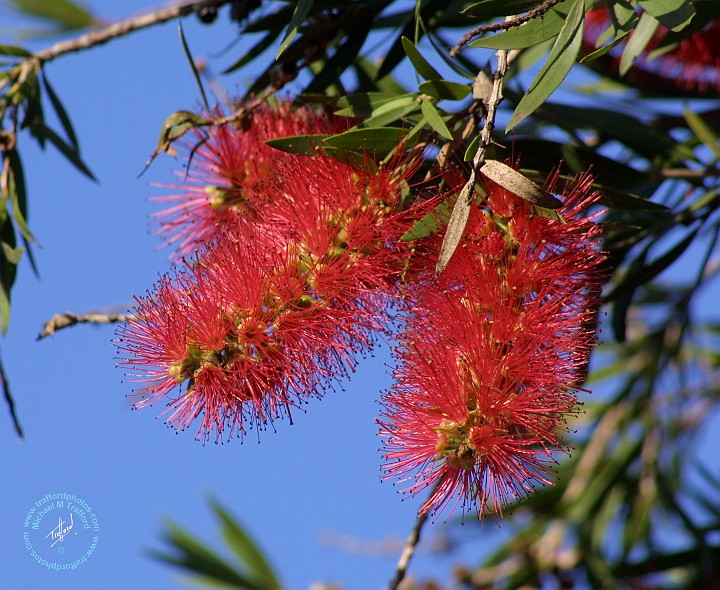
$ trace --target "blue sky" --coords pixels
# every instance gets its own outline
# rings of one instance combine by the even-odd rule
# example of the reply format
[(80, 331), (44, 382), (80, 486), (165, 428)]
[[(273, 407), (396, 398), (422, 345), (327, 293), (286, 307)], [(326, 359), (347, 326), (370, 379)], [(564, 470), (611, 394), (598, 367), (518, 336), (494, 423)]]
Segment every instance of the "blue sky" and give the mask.
[[(179, 41), (177, 23), (169, 23), (85, 52), (59, 59), (47, 66), (47, 74), (74, 121), (84, 157), (100, 182), (94, 184), (70, 167), (51, 147), (44, 154), (23, 135), (20, 146), (30, 194), (30, 225), (39, 242), (35, 253), (41, 277), (37, 278), (24, 262), (13, 294), (13, 310), (9, 332), (0, 342), (3, 363), (10, 378), (26, 440), (19, 444), (4, 410), (0, 410), (0, 469), (5, 479), (1, 508), (0, 563), (12, 566), (4, 570), (4, 588), (88, 589), (92, 588), (149, 590), (178, 587), (175, 571), (144, 556), (143, 548), (158, 547), (163, 518), (168, 517), (221, 548), (206, 499), (215, 497), (243, 522), (265, 550), (289, 589), (309, 588), (313, 581), (336, 581), (351, 590), (382, 588), (391, 577), (399, 551), (383, 551), (384, 542), (406, 538), (422, 499), (403, 501), (391, 483), (380, 483), (380, 440), (376, 437), (377, 394), (389, 385), (387, 346), (363, 363), (345, 390), (311, 402), (292, 424), (280, 422), (273, 431), (222, 445), (200, 445), (191, 430), (177, 435), (154, 416), (163, 408), (131, 411), (121, 370), (116, 369), (112, 327), (76, 326), (37, 343), (35, 339), (43, 323), (58, 311), (126, 310), (134, 293), (143, 294), (168, 267), (168, 251), (158, 251), (159, 240), (149, 234), (148, 214), (155, 209), (147, 198), (164, 193), (150, 183), (172, 182), (176, 161), (162, 155), (144, 176), (138, 177), (155, 145), (162, 122), (171, 112), (195, 107), (199, 97)], [(93, 506), (100, 526), (98, 546), (87, 562), (73, 572), (52, 572), (34, 563), (22, 542), (23, 520), (34, 503), (49, 493), (73, 493)], [(196, 57), (216, 55), (236, 37), (234, 26), (222, 21), (209, 28), (187, 18), (184, 30)], [(465, 539), (463, 556), (483, 553), (504, 532), (490, 521), (483, 528), (473, 525), (451, 530), (440, 522), (425, 529), (428, 541), (448, 534)], [(410, 570), (416, 575), (435, 573), (442, 578), (460, 556), (444, 559), (422, 550)], [(101, 17), (112, 19), (145, 9), (148, 3), (138, 0), (120, 3), (95, 1), (89, 4)], [(242, 74), (220, 79), (229, 93), (241, 93), (247, 78)], [(218, 72), (240, 53), (240, 46), (209, 64)], [(1, 42), (10, 41), (0, 29)], [(36, 41), (33, 50), (47, 45)], [(381, 549), (382, 557), (369, 556)]]

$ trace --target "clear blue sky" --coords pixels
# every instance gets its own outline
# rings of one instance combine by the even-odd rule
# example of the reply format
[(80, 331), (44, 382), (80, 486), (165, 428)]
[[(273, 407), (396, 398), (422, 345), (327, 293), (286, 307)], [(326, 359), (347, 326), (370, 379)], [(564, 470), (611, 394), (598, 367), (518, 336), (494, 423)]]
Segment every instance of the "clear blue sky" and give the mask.
[[(69, 166), (51, 147), (43, 154), (23, 135), (20, 146), (30, 193), (30, 225), (39, 242), (36, 252), (40, 278), (23, 262), (15, 289), (10, 332), (0, 342), (0, 353), (10, 379), (26, 441), (18, 444), (3, 406), (0, 412), (0, 468), (4, 481), (1, 506), (0, 563), (4, 565), (2, 588), (155, 590), (181, 587), (174, 578), (175, 571), (142, 555), (143, 547), (157, 547), (163, 517), (169, 517), (220, 548), (216, 526), (205, 500), (214, 496), (243, 522), (267, 552), (285, 585), (296, 590), (308, 588), (313, 581), (337, 581), (350, 590), (382, 588), (392, 576), (398, 551), (376, 557), (340, 550), (338, 539), (362, 541), (360, 549), (373, 554), (385, 541), (405, 539), (422, 499), (403, 501), (391, 484), (380, 482), (380, 444), (375, 423), (378, 392), (389, 385), (387, 346), (363, 363), (346, 390), (307, 405), (307, 414), (296, 413), (294, 425), (278, 422), (276, 432), (261, 432), (259, 445), (253, 435), (219, 446), (196, 443), (193, 431), (176, 434), (155, 417), (162, 407), (132, 412), (121, 370), (116, 369), (112, 327), (77, 326), (42, 341), (34, 341), (44, 321), (61, 311), (125, 310), (133, 293), (144, 293), (168, 266), (168, 251), (157, 251), (159, 241), (148, 233), (149, 197), (164, 193), (149, 184), (173, 181), (174, 160), (162, 156), (143, 177), (137, 178), (155, 144), (161, 124), (172, 111), (194, 108), (199, 96), (179, 43), (177, 23), (170, 23), (49, 64), (46, 72), (75, 123), (84, 156), (100, 183), (92, 183)], [(34, 563), (22, 543), (23, 520), (33, 503), (49, 493), (70, 492), (94, 506), (100, 526), (98, 547), (85, 565), (72, 572), (50, 572)], [(206, 28), (190, 18), (185, 21), (186, 37), (196, 57), (215, 55), (237, 36), (222, 14), (221, 23)], [(464, 556), (484, 552), (501, 531), (490, 522), (483, 528), (471, 524), (451, 533), (466, 540)], [(144, 0), (113, 2), (96, 0), (88, 4), (102, 17), (112, 20), (149, 7)], [(459, 557), (444, 559), (422, 552), (411, 568), (414, 575), (435, 573), (442, 578)], [(226, 90), (241, 93), (247, 80), (242, 74), (221, 78)], [(241, 53), (237, 47), (209, 64), (217, 73)], [(439, 522), (424, 531), (429, 540), (451, 530)], [(1, 29), (0, 42), (11, 42)]]

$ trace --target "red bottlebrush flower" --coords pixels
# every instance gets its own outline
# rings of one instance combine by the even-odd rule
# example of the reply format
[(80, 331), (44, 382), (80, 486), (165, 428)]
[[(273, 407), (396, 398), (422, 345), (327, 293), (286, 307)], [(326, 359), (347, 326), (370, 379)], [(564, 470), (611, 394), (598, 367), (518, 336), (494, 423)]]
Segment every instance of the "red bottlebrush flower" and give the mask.
[[(720, 19), (715, 18), (699, 29), (673, 33), (665, 26), (659, 25), (652, 39), (623, 78), (630, 85), (645, 91), (668, 96), (688, 96), (717, 97), (720, 93)], [(611, 24), (610, 16), (606, 7), (597, 7), (587, 12), (583, 52), (588, 54), (595, 50), (600, 37)], [(615, 78), (620, 78), (619, 68), (622, 51), (625, 46), (624, 42), (607, 54), (587, 64), (605, 75)], [(662, 46), (663, 50), (655, 57), (651, 53)]]
[(178, 385), (186, 390), (170, 402), (168, 424), (182, 430), (201, 417), (200, 437), (222, 439), (224, 430), (241, 436), (251, 426), (261, 427), (284, 415), (311, 396), (319, 395), (354, 369), (357, 356), (368, 351), (389, 322), (384, 308), (394, 296), (391, 288), (402, 270), (403, 248), (397, 239), (414, 224), (421, 211), (402, 211), (401, 193), (413, 168), (412, 161), (401, 167), (359, 170), (324, 156), (294, 157), (277, 165), (275, 181), (266, 183), (261, 217), (249, 220), (237, 216), (224, 224), (224, 230), (199, 260), (187, 264), (172, 278), (161, 280), (152, 295), (138, 299), (137, 318), (120, 330), (117, 343), (126, 358), (122, 363), (141, 386), (135, 393), (143, 398), (135, 407), (147, 406), (168, 397)]
[(283, 349), (272, 343), (273, 315), (263, 304), (267, 271), (283, 263), (279, 257), (268, 253), (261, 257), (236, 243), (225, 242), (212, 254), (235, 271), (235, 280), (242, 276), (231, 297), (218, 293), (217, 277), (207, 274), (204, 260), (178, 271), (174, 277), (162, 279), (146, 297), (137, 299), (136, 317), (118, 331), (117, 345), (127, 358), (119, 364), (127, 368), (132, 380), (143, 386), (133, 394), (143, 397), (134, 407), (144, 407), (166, 398), (182, 383), (187, 387), (177, 398), (168, 400), (167, 423), (180, 430), (187, 428), (198, 416), (202, 416), (200, 434), (207, 439), (215, 429), (219, 440), (226, 426), (233, 433), (245, 433), (247, 421), (251, 426), (269, 422), (288, 411), (294, 400), (281, 386), (282, 379), (292, 371)]
[(165, 239), (164, 245), (176, 246), (175, 258), (191, 254), (204, 244), (211, 243), (220, 232), (225, 221), (239, 215), (253, 217), (265, 198), (268, 184), (273, 182), (277, 163), (290, 156), (264, 144), (267, 139), (308, 134), (331, 134), (343, 132), (347, 127), (347, 119), (333, 118), (305, 107), (293, 110), (287, 101), (275, 107), (265, 104), (253, 111), (248, 121), (241, 127), (226, 125), (212, 129), (207, 138), (200, 132), (195, 133), (196, 143), (187, 146), (187, 151), (193, 154), (188, 170), (179, 171), (178, 175), (186, 179), (185, 184), (165, 186), (180, 192), (172, 195), (156, 197), (152, 200), (171, 205), (153, 216), (159, 225), (157, 232)]
[(530, 492), (535, 485), (550, 483), (554, 452), (561, 449), (566, 417), (576, 410), (575, 390), (581, 384), (594, 336), (593, 326), (603, 277), (600, 267), (605, 255), (596, 249), (600, 228), (580, 212), (598, 196), (590, 191), (591, 179), (583, 176), (566, 198), (561, 221), (538, 216), (533, 206), (489, 181), (487, 205), (472, 211), (464, 239), (447, 268), (437, 279), (429, 274), (408, 290), (406, 324), (396, 349), (396, 385), (384, 395), (381, 434), (386, 440), (386, 476), (407, 484), (406, 492), (413, 495), (431, 486), (434, 491), (421, 508), (421, 513), (475, 507), (480, 515), (502, 512), (503, 505)]

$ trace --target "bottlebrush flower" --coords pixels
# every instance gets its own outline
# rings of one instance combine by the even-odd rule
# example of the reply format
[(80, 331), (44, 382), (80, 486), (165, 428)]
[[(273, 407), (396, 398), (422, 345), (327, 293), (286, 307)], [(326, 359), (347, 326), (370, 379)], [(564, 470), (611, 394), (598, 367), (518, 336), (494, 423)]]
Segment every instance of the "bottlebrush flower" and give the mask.
[[(207, 141), (201, 132), (194, 133), (195, 141), (185, 147), (188, 154), (193, 154), (188, 168), (177, 173), (185, 179), (185, 184), (165, 186), (179, 192), (171, 195), (156, 197), (151, 200), (170, 205), (152, 216), (158, 225), (157, 233), (165, 240), (164, 245), (176, 246), (175, 259), (189, 255), (204, 244), (212, 242), (218, 234), (226, 220), (238, 215), (254, 217), (267, 192), (265, 186), (273, 180), (275, 165), (290, 156), (265, 144), (266, 139), (308, 134), (331, 134), (343, 132), (347, 127), (347, 119), (330, 117), (307, 107), (292, 110), (289, 102), (283, 102), (276, 106), (263, 105), (252, 112), (249, 119), (238, 127), (226, 125), (211, 129)], [(214, 114), (222, 114), (218, 108)]]
[[(644, 50), (623, 78), (630, 85), (646, 91), (667, 96), (700, 96), (715, 97), (720, 95), (720, 19), (714, 18), (697, 31), (674, 33), (661, 24)], [(597, 7), (587, 12), (583, 51), (587, 54), (595, 50), (598, 40), (611, 23), (610, 16), (606, 7)], [(604, 56), (588, 64), (605, 75), (619, 79), (620, 57), (625, 46), (624, 42)], [(679, 39), (657, 55), (652, 57), (652, 52), (675, 38)]]
[(474, 508), (480, 514), (501, 513), (504, 505), (531, 492), (536, 485), (550, 483), (555, 452), (562, 449), (566, 418), (576, 410), (576, 389), (580, 386), (594, 336), (593, 328), (603, 274), (599, 267), (606, 256), (596, 248), (601, 229), (582, 210), (597, 199), (588, 176), (581, 178), (565, 198), (561, 221), (537, 215), (534, 206), (488, 181), (488, 197), (482, 208), (473, 208), (463, 241), (445, 270), (438, 278), (429, 273), (407, 292), (408, 309), (396, 353), (395, 385), (384, 395), (380, 432), (386, 443), (385, 477), (400, 480), (412, 496), (431, 486), (432, 494), (420, 509), (421, 513)]
[[(138, 386), (139, 408), (168, 398), (167, 423), (182, 430), (200, 417), (199, 438), (222, 440), (224, 432), (241, 435), (250, 427), (263, 427), (313, 396), (319, 396), (354, 369), (357, 357), (369, 351), (377, 334), (385, 330), (389, 321), (385, 311), (403, 267), (404, 246), (397, 239), (415, 223), (424, 208), (403, 210), (402, 193), (414, 168), (412, 153), (402, 165), (374, 168), (369, 162), (360, 170), (325, 156), (293, 156), (276, 164), (275, 178), (263, 184), (263, 214), (254, 219), (230, 218), (211, 247), (193, 262), (185, 262), (175, 276), (161, 280), (150, 295), (138, 299), (136, 318), (120, 329), (117, 341), (125, 359), (121, 362)], [(169, 398), (176, 389), (182, 390), (176, 398)]]

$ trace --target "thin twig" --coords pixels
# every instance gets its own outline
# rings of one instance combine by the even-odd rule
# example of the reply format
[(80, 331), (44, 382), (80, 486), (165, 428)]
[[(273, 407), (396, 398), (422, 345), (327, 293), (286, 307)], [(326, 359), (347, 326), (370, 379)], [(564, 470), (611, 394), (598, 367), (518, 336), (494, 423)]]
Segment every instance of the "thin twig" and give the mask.
[(125, 322), (134, 317), (134, 315), (129, 313), (121, 314), (109, 314), (93, 313), (78, 315), (71, 312), (67, 312), (62, 314), (57, 314), (43, 324), (43, 330), (37, 335), (37, 340), (53, 335), (56, 331), (81, 323), (88, 323), (101, 324)]
[(524, 15), (507, 19), (501, 22), (483, 25), (478, 26), (465, 34), (450, 52), (450, 57), (455, 57), (465, 45), (466, 45), (475, 37), (485, 34), (518, 27), (548, 12), (554, 6), (563, 0), (546, 0), (541, 4)]
[[(436, 273), (439, 274), (444, 270), (458, 245), (465, 229), (471, 208), (472, 198), (477, 172), (484, 162), (486, 149), (491, 144), (497, 109), (503, 97), (502, 90), (503, 82), (508, 66), (508, 52), (500, 49), (496, 54), (498, 65), (494, 74), (492, 92), (486, 104), (487, 111), (483, 128), (480, 135), (480, 144), (474, 157), (470, 175), (467, 182), (461, 191), (456, 202), (447, 227), (436, 266)], [(479, 75), (485, 75), (481, 71)]]
[(11, 418), (17, 435), (22, 442), (24, 440), (24, 436), (15, 408), (14, 400), (11, 394), (9, 382), (6, 376), (2, 362), (0, 359), (0, 381)]
[(409, 563), (413, 556), (420, 539), (422, 529), (429, 516), (429, 510), (419, 515), (411, 532), (406, 541), (401, 555), (397, 564), (394, 578), (391, 582), (388, 590), (397, 590), (400, 584), (404, 578), (408, 569)]
[(33, 55), (32, 59), (45, 63), (65, 54), (79, 51), (103, 44), (115, 38), (124, 36), (135, 31), (189, 15), (203, 8), (219, 7), (230, 2), (231, 0), (197, 0), (160, 9), (123, 20), (96, 31), (91, 32), (71, 40), (60, 42)]

